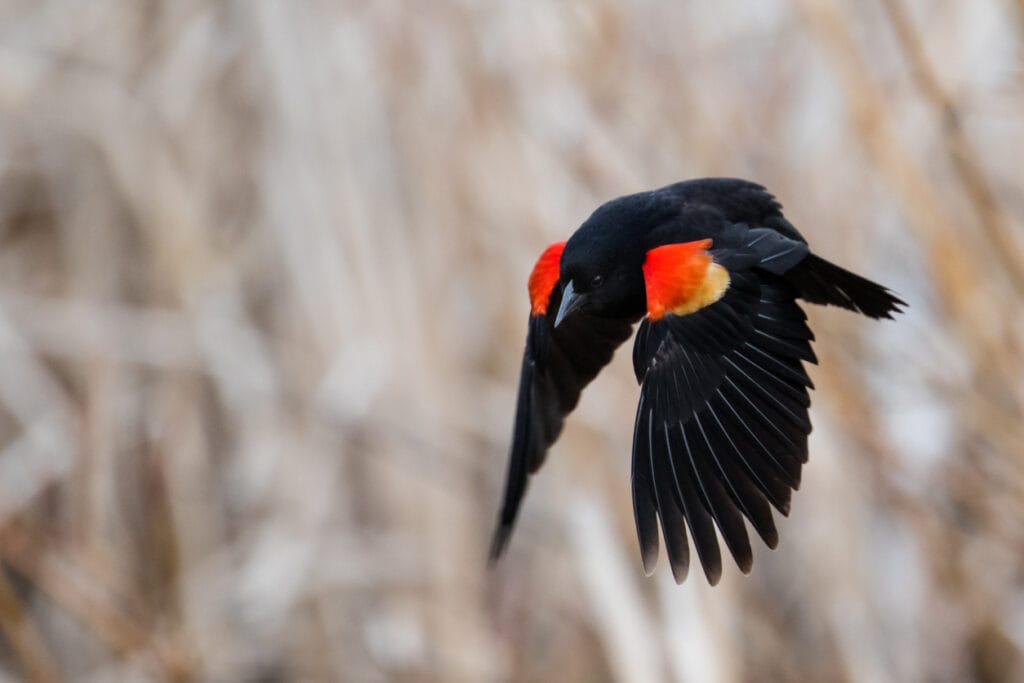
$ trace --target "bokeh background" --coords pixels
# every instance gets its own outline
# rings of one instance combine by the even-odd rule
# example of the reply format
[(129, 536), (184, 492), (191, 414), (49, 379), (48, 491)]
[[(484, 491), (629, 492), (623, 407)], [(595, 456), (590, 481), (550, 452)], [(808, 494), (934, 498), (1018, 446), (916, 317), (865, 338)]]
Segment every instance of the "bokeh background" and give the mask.
[[(755, 3), (562, 1), (4, 0), (0, 3), (0, 670), (3, 680), (76, 681), (1024, 681), (1024, 56), (1024, 4), (1018, 0), (773, 0)], [(810, 462), (777, 551), (758, 546), (750, 577), (730, 566), (714, 590), (696, 573), (676, 588), (663, 561), (651, 580), (640, 572), (629, 499), (629, 453), (637, 391), (626, 347), (588, 391), (531, 490), (509, 553), (493, 572), (484, 559), (503, 478), (527, 313), (526, 277), (544, 245), (566, 237), (602, 200), (706, 174), (751, 177), (772, 189), (819, 253), (889, 285), (911, 304), (898, 321), (877, 323), (834, 309), (809, 310), (818, 337)]]

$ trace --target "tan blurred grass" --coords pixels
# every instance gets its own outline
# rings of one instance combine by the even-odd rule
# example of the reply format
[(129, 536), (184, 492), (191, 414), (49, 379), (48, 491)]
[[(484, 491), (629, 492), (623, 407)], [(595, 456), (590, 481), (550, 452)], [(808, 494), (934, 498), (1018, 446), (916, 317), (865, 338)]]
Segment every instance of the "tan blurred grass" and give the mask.
[[(1014, 681), (1024, 676), (1024, 490), (1021, 155), (1024, 151), (1020, 5), (1009, 2), (748, 3), (369, 2), (8, 2), (0, 6), (0, 662), (7, 677), (43, 680), (344, 680)], [(747, 176), (771, 187), (818, 251), (896, 288), (912, 306), (898, 322), (879, 325), (833, 310), (810, 311), (819, 339), (811, 462), (778, 551), (759, 550), (750, 578), (731, 570), (717, 589), (640, 575), (628, 496), (628, 451), (636, 390), (624, 352), (589, 391), (530, 494), (511, 551), (495, 574), (482, 565), (505, 458), (526, 313), (525, 280), (533, 258), (609, 197), (693, 176)]]

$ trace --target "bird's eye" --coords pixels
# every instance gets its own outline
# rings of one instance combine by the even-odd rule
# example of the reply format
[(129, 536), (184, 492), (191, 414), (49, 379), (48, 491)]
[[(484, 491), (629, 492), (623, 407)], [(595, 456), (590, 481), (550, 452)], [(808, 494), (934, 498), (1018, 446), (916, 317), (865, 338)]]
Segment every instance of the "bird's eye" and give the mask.
[(603, 284), (604, 280), (603, 276), (599, 275), (595, 275), (590, 282), (590, 288), (595, 289), (599, 287)]

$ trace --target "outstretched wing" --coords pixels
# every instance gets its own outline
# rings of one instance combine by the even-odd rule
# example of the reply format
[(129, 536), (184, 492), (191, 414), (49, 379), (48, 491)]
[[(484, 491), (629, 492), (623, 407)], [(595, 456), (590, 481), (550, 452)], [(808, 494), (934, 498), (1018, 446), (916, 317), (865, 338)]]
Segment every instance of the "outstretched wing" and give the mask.
[(558, 281), (558, 264), (564, 242), (548, 248), (540, 258), (530, 278), (531, 312), (522, 364), (515, 421), (503, 502), (490, 550), (490, 561), (498, 559), (508, 543), (530, 475), (543, 463), (548, 449), (560, 435), (565, 416), (576, 407), (582, 390), (611, 359), (615, 349), (631, 336), (634, 320), (610, 319), (579, 312), (567, 317), (556, 329), (547, 311), (557, 311), (561, 302), (562, 286)]
[[(806, 246), (763, 229), (745, 230), (742, 241), (730, 248), (721, 247), (702, 252), (705, 261), (695, 261), (692, 246), (670, 245), (649, 252), (644, 274), (648, 281), (648, 318), (641, 324), (634, 350), (634, 369), (642, 387), (635, 425), (632, 470), (634, 511), (644, 568), (650, 574), (658, 556), (658, 517), (676, 582), (684, 580), (689, 568), (688, 530), (709, 582), (715, 585), (721, 575), (721, 558), (715, 526), (743, 572), (748, 572), (753, 561), (744, 516), (770, 548), (777, 546), (778, 538), (770, 506), (788, 515), (791, 491), (799, 487), (802, 464), (807, 460), (808, 413), (810, 380), (801, 361), (816, 362), (804, 313), (795, 301), (796, 291), (777, 274), (806, 255)], [(681, 277), (665, 277), (667, 271), (697, 270), (705, 262), (708, 276), (694, 291), (672, 298), (674, 281), (680, 287)], [(675, 246), (677, 259), (666, 266), (654, 253)], [(692, 259), (688, 266), (678, 258)]]

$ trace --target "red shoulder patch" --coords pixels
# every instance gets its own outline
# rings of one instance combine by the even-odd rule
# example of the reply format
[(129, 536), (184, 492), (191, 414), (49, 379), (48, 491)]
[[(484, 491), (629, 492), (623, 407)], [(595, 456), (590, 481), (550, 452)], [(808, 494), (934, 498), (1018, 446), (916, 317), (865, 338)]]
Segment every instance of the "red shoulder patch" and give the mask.
[(532, 315), (542, 315), (546, 313), (551, 294), (559, 279), (560, 273), (560, 259), (566, 242), (556, 242), (547, 247), (537, 261), (529, 278), (528, 287), (532, 310)]
[(713, 244), (711, 239), (664, 245), (648, 251), (642, 267), (645, 281), (648, 313), (650, 320), (659, 320), (667, 313), (682, 315), (690, 313), (719, 299), (729, 284), (728, 272), (722, 267), (713, 263), (712, 257), (705, 251)]

